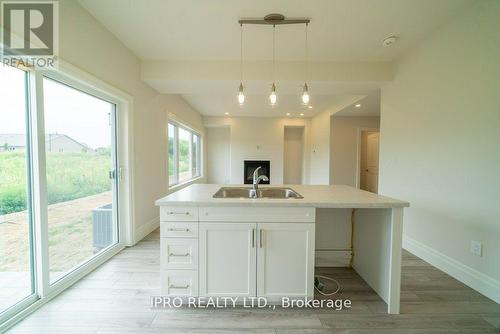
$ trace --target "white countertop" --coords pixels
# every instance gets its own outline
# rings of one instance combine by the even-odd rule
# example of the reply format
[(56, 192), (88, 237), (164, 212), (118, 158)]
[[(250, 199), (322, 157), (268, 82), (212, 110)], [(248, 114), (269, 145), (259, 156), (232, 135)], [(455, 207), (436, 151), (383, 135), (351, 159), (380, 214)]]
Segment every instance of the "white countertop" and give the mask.
[(409, 203), (357, 189), (352, 187), (341, 185), (261, 185), (260, 188), (269, 187), (290, 187), (304, 197), (303, 199), (270, 199), (266, 198), (252, 199), (229, 199), (213, 198), (213, 196), (221, 187), (242, 186), (242, 185), (198, 184), (193, 184), (189, 186), (160, 199), (154, 203), (158, 206), (302, 206), (320, 208), (393, 208), (408, 207)]

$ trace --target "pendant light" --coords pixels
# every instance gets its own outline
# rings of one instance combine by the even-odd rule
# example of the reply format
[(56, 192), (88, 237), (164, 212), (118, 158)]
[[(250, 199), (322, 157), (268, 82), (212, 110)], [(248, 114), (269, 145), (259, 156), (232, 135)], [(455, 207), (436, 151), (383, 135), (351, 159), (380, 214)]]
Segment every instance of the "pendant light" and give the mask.
[(241, 77), (238, 97), (238, 101), (242, 106), (245, 100), (244, 89), (242, 82), (243, 44), (243, 35), (242, 28), (243, 24), (273, 26), (273, 74), (272, 72), (273, 77), (271, 89), (269, 96), (269, 101), (271, 106), (274, 107), (277, 103), (277, 101), (275, 67), (276, 57), (275, 59), (276, 29), (276, 25), (305, 24), (305, 58), (306, 56), (305, 65), (305, 80), (301, 97), (302, 103), (306, 107), (313, 108), (309, 105), (310, 101), (310, 97), (308, 87), (308, 25), (311, 20), (305, 17), (299, 18), (287, 18), (283, 15), (278, 13), (267, 14), (264, 18), (247, 18), (239, 19), (238, 22), (241, 27), (241, 61), (240, 68), (241, 72), (240, 75)]
[(243, 24), (240, 24), (240, 81), (238, 97), (238, 102), (240, 106), (243, 106), (245, 101), (244, 88), (242, 83), (243, 77)]
[(307, 82), (308, 76), (308, 23), (306, 23), (305, 26), (305, 59), (306, 57), (305, 62), (306, 62), (305, 67), (305, 82), (303, 87), (302, 100), (302, 104), (304, 105), (308, 105), (310, 101), (310, 97), (309, 95)]
[(271, 92), (269, 96), (270, 103), (273, 108), (276, 105), (277, 101), (276, 89), (275, 80), (275, 25), (273, 25), (273, 83), (271, 88)]

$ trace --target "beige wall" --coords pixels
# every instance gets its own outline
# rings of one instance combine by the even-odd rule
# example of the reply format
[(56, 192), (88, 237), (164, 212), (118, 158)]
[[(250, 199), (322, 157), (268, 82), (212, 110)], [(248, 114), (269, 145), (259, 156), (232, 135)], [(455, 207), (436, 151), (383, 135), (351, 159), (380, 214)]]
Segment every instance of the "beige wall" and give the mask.
[(358, 152), (358, 129), (379, 129), (380, 121), (380, 117), (363, 117), (337, 116), (333, 115), (331, 120), (330, 147), (330, 179), (332, 184), (342, 184), (356, 187)]
[[(471, 281), (471, 285), (500, 302), (500, 46), (500, 1), (481, 1), (433, 34), (397, 64), (395, 80), (382, 88), (381, 114), (380, 193), (409, 201), (412, 206), (405, 211), (404, 236), (416, 242), (408, 244), (434, 261), (440, 267)], [(484, 245), (482, 257), (470, 254), (470, 240), (480, 240)]]
[(331, 112), (326, 111), (317, 115), (311, 119), (311, 150), (310, 154), (311, 163), (310, 184), (330, 184), (330, 122)]
[(304, 153), (304, 127), (293, 127), (285, 127), (284, 136), (284, 150), (283, 154), (284, 158), (284, 174), (283, 178), (285, 184), (303, 184), (303, 171)]
[(221, 127), (208, 127), (206, 133), (207, 155), (206, 165), (207, 167), (207, 183), (224, 184), (230, 183), (230, 175), (229, 171), (230, 167), (230, 127), (226, 126)]
[(331, 165), (330, 161), (331, 157), (331, 117), (336, 113), (351, 105), (364, 97), (363, 95), (347, 96), (341, 99), (337, 104), (332, 106), (328, 109), (312, 117), (310, 131), (311, 135), (310, 154), (310, 184), (315, 184), (324, 185), (333, 184), (331, 177)]
[[(229, 171), (230, 173), (229, 182), (233, 184), (243, 184), (243, 164), (244, 160), (271, 160), (271, 184), (283, 184), (284, 159), (284, 130), (285, 126), (304, 126), (304, 134), (305, 138), (304, 142), (305, 150), (309, 152), (309, 119), (270, 118), (240, 117), (229, 118), (215, 117), (205, 117), (204, 122), (205, 126), (209, 127), (218, 126), (226, 126), (230, 127), (230, 156)], [(309, 162), (309, 156), (304, 154), (304, 178), (307, 178)]]
[(140, 237), (156, 224), (158, 220), (158, 210), (154, 205), (154, 200), (166, 194), (168, 187), (166, 160), (166, 132), (167, 112), (177, 113), (182, 117), (188, 118), (190, 122), (201, 124), (201, 118), (183, 100), (176, 96), (162, 96), (141, 81), (140, 74), (140, 62), (127, 48), (75, 1), (63, 0), (60, 4), (60, 57), (65, 61), (109, 84), (127, 93), (133, 97), (133, 115), (134, 130), (133, 137), (135, 166), (134, 181), (134, 201), (135, 213), (133, 218), (135, 235)]

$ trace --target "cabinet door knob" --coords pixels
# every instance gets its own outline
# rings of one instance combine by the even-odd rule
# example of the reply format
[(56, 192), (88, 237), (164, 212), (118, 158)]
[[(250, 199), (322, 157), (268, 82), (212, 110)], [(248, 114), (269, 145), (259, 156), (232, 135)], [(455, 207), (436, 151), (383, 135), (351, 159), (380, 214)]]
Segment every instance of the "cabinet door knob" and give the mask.
[(264, 247), (263, 246), (263, 240), (262, 242), (263, 234), (263, 229), (260, 229), (259, 232), (259, 240), (260, 248)]
[(168, 231), (177, 232), (190, 232), (190, 229), (186, 228), (169, 228)]
[(252, 229), (252, 248), (255, 248), (255, 229)]

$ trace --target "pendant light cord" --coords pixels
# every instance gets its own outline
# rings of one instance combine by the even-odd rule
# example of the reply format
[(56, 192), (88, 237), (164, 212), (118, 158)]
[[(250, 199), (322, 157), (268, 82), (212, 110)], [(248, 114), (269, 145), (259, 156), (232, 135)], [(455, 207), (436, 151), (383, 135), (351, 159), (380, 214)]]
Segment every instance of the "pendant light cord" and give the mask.
[(273, 25), (273, 84), (275, 84), (275, 25)]
[(309, 66), (309, 62), (308, 43), (308, 23), (306, 23), (305, 26), (305, 56), (306, 60), (305, 73), (305, 79), (306, 83), (307, 83), (309, 71), (308, 64)]
[(240, 83), (242, 83), (243, 75), (243, 24), (240, 24)]

